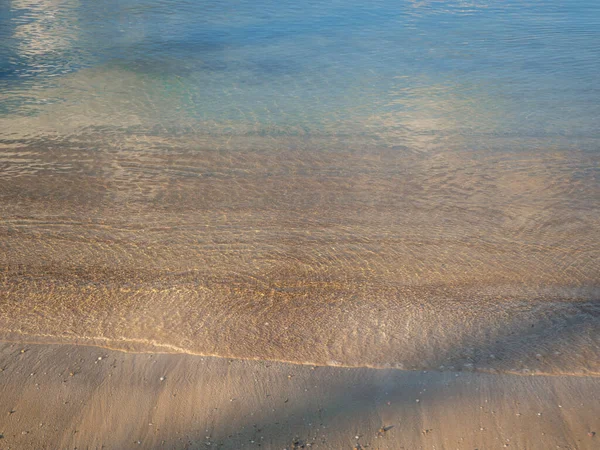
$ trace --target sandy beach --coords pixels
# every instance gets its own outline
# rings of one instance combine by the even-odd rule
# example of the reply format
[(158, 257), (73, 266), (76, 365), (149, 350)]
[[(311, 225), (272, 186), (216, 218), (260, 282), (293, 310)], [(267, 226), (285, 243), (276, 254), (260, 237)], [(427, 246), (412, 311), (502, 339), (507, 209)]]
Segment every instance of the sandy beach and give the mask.
[(0, 450), (167, 449), (496, 450), (600, 450), (600, 57), (600, 1), (424, 0), (326, 1), (6, 0), (0, 2)]
[(598, 378), (567, 376), (527, 376), (465, 372), (411, 371), (309, 366), (263, 361), (248, 361), (188, 355), (128, 353), (86, 346), (3, 343), (0, 347), (0, 428), (2, 449), (40, 449), (211, 448), (234, 449), (246, 448), (283, 449), (306, 448), (339, 449), (367, 448), (372, 449), (596, 449), (600, 444), (596, 434), (600, 429), (600, 383)]

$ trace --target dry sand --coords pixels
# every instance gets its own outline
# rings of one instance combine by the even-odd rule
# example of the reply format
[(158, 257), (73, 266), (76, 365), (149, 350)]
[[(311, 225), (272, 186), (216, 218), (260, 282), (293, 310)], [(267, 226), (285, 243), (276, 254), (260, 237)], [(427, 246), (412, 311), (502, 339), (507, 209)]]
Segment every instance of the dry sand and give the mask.
[(558, 376), (527, 376), (465, 372), (432, 372), (307, 366), (265, 361), (248, 361), (174, 354), (125, 353), (96, 347), (64, 345), (5, 343), (0, 345), (0, 449), (145, 448), (254, 448), (277, 449), (310, 448), (346, 449), (359, 448), (382, 449), (598, 449), (600, 444), (600, 407), (600, 380), (592, 377)]

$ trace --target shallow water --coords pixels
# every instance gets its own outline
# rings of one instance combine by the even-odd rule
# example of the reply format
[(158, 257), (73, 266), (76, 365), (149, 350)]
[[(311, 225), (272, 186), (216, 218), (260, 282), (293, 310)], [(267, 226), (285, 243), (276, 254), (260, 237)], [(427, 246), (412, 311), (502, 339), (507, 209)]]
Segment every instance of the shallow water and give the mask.
[(172, 351), (336, 365), (585, 374), (600, 373), (600, 237), (599, 129), (600, 117), (600, 6), (592, 1), (303, 2), (302, 7), (280, 2), (119, 1), (7, 1), (0, 6), (0, 338), (79, 342), (133, 350)]

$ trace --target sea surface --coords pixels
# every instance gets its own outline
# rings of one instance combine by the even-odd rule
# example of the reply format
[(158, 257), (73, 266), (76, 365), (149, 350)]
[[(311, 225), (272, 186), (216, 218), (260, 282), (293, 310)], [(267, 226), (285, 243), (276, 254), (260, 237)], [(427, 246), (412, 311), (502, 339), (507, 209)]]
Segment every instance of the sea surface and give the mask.
[(376, 0), (372, 1), (0, 0), (0, 340), (94, 344), (123, 350), (188, 353), (311, 364), (437, 370), (475, 370), (533, 374), (600, 375), (600, 2), (593, 0)]

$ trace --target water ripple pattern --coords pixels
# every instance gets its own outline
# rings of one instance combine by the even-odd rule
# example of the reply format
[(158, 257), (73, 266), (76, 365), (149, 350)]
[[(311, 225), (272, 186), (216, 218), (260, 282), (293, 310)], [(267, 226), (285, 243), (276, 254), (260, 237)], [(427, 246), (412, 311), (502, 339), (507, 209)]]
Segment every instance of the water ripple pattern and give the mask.
[(181, 352), (330, 365), (600, 375), (600, 145), (600, 5), (591, 0), (549, 1), (484, 0), (339, 2), (107, 0), (11, 0), (0, 4), (0, 338), (93, 344), (126, 350)]

